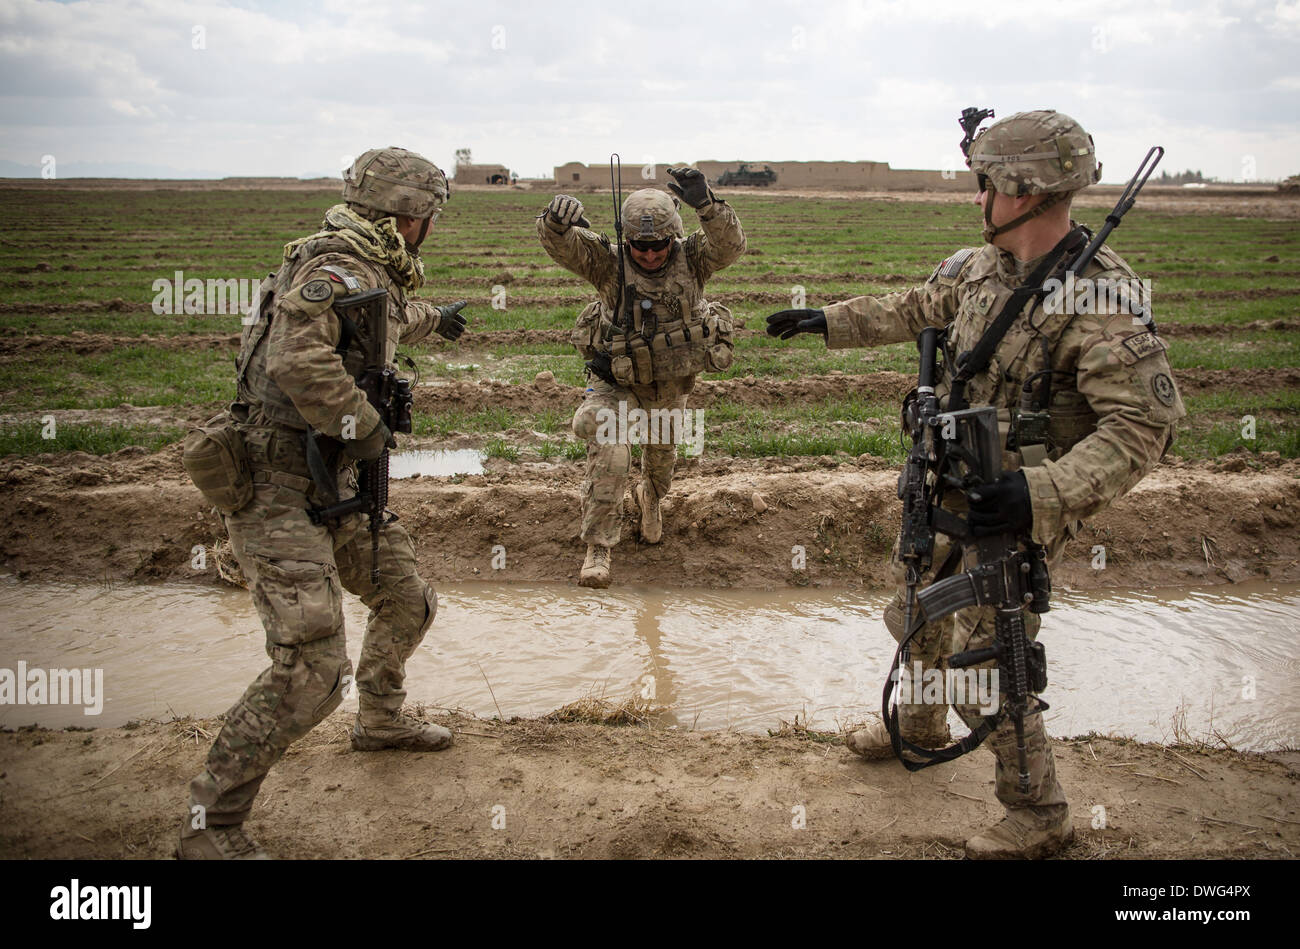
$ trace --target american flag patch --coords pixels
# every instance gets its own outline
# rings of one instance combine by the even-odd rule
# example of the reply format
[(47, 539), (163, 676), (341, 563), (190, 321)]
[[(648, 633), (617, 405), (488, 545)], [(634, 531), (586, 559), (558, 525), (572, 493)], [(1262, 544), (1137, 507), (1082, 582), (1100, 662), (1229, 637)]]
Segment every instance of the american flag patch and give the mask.
[(938, 276), (951, 278), (956, 277), (965, 263), (975, 252), (975, 248), (967, 248), (958, 251), (940, 264), (938, 271)]

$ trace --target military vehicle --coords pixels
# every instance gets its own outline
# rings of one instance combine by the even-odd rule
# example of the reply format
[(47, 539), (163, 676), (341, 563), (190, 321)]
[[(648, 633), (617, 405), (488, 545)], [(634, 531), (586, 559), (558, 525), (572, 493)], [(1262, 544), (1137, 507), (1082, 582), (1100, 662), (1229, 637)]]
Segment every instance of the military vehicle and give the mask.
[(755, 186), (764, 187), (776, 182), (777, 174), (769, 165), (764, 165), (762, 170), (753, 169), (747, 164), (742, 163), (737, 170), (724, 172), (717, 180), (718, 186)]
[(1300, 193), (1300, 175), (1296, 175), (1287, 178), (1278, 183), (1278, 190), (1285, 193)]

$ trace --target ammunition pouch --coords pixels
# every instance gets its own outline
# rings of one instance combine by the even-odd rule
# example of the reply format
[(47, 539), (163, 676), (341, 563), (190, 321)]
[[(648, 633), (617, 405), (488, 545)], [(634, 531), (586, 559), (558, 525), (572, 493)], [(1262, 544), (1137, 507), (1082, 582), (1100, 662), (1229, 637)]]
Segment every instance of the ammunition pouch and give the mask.
[(183, 443), (182, 463), (188, 475), (207, 501), (216, 506), (221, 513), (230, 515), (247, 506), (253, 498), (254, 482), (243, 437), (238, 427), (238, 418), (247, 416), (247, 406), (233, 402), (230, 407), (192, 430)]
[(608, 353), (610, 373), (615, 384), (623, 386), (645, 385), (693, 376), (705, 371), (723, 371), (731, 366), (734, 358), (733, 321), (731, 311), (721, 304), (709, 303), (706, 309), (688, 314), (687, 318), (659, 324), (655, 333), (648, 338), (633, 330), (624, 335), (621, 328), (614, 327), (608, 314), (597, 300), (581, 310), (572, 334), (572, 342), (584, 360), (590, 364), (598, 353)]

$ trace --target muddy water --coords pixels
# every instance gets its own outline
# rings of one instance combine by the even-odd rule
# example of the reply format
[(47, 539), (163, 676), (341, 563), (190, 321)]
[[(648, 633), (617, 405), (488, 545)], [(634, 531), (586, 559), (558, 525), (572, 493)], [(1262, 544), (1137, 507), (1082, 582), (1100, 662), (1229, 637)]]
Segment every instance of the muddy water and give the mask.
[[(875, 709), (893, 646), (878, 618), (885, 598), (842, 591), (710, 592), (625, 588), (596, 592), (560, 585), (512, 586), (482, 583), (441, 589), (438, 621), (408, 666), (410, 700), (465, 709), (486, 717), (542, 714), (588, 694), (618, 701), (636, 692), (653, 696), (669, 726), (761, 732), (798, 713), (818, 728), (861, 719)], [(1300, 744), (1300, 585), (1242, 584), (1227, 588), (1135, 591), (1100, 595), (1058, 594), (1041, 634), (1050, 662), (1048, 729), (1057, 736), (1095, 731), (1158, 740), (1219, 734), (1237, 748), (1263, 750)], [(115, 726), (134, 718), (216, 714), (226, 709), (265, 664), (262, 629), (246, 592), (185, 585), (100, 587), (0, 580), (0, 669), (90, 668), (104, 670), (103, 712), (92, 717), (72, 705), (0, 704), (0, 725)], [(366, 609), (348, 597), (349, 652), (356, 661)]]
[(411, 478), (417, 475), (446, 477), (458, 474), (483, 474), (484, 452), (471, 449), (452, 450), (415, 450), (390, 454), (390, 478), (397, 479)]

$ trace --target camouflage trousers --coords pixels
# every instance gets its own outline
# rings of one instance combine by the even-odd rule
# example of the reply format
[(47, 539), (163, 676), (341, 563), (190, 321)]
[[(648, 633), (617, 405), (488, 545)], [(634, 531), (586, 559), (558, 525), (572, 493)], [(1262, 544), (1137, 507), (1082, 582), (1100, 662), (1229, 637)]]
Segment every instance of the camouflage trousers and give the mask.
[[(995, 795), (1006, 808), (1040, 807), (1067, 803), (1064, 792), (1056, 778), (1054, 758), (1040, 712), (1024, 718), (1024, 729), (1030, 782), (1027, 794), (1018, 789), (1019, 768), (1014, 725), (1007, 719), (986, 740), (996, 758)], [(925, 624), (910, 641), (908, 661), (910, 670), (919, 662), (922, 670), (942, 669), (946, 657), (962, 651), (987, 647), (994, 644), (996, 611), (989, 606), (964, 609), (937, 622)], [(949, 706), (941, 703), (899, 704), (899, 726), (903, 736), (942, 734)], [(884, 623), (895, 640), (901, 642), (905, 634), (906, 587), (896, 545), (892, 562), (900, 585), (884, 613)], [(977, 728), (985, 719), (977, 703), (951, 705), (969, 728)], [(1026, 636), (1035, 640), (1040, 628), (1040, 615), (1022, 609)], [(934, 565), (940, 565), (949, 553), (949, 541), (941, 535), (936, 538)], [(987, 669), (997, 665), (991, 662), (970, 668)], [(922, 588), (933, 578), (922, 577)]]
[[(626, 417), (632, 409), (685, 411), (687, 397), (694, 386), (695, 378), (691, 376), (660, 383), (621, 387), (594, 378), (573, 418), (573, 430), (578, 437), (588, 441), (582, 504), (581, 538), (585, 543), (613, 547), (619, 543), (623, 500), (631, 465), (631, 446), (618, 432), (614, 438), (605, 437), (614, 426), (601, 423)], [(662, 499), (670, 488), (676, 457), (676, 444), (660, 443), (642, 445), (641, 480), (648, 495), (656, 500)]]
[(245, 821), (264, 778), (288, 747), (338, 707), (353, 676), (346, 649), (342, 603), (343, 589), (358, 595), (370, 609), (355, 680), (362, 717), (377, 718), (403, 705), (405, 665), (433, 622), (437, 605), (435, 592), (417, 573), (413, 546), (407, 532), (395, 522), (384, 526), (379, 539), (379, 584), (370, 583), (371, 545), (364, 515), (351, 515), (336, 530), (310, 523), (307, 498), (301, 491), (279, 484), (257, 484), (253, 502), (224, 521), (266, 632), (266, 648), (271, 662), (231, 708), (207, 758), (205, 770), (190, 783), (191, 804), (204, 807), (208, 825), (219, 826)]

